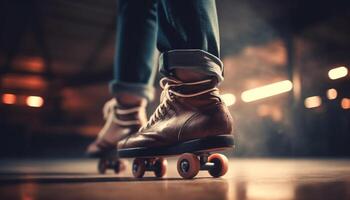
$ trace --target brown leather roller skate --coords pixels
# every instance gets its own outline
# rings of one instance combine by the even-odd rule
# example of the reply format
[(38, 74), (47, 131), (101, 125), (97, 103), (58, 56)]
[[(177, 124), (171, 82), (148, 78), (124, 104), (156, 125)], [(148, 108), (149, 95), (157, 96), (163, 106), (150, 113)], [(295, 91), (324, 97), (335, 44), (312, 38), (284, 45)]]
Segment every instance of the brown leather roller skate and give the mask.
[(103, 115), (105, 120), (105, 124), (99, 133), (97, 139), (93, 143), (89, 145), (86, 152), (91, 157), (95, 157), (99, 158), (98, 167), (99, 173), (104, 174), (107, 169), (113, 169), (117, 173), (125, 168), (125, 161), (120, 160), (117, 151), (117, 143), (126, 137), (136, 133), (139, 128), (146, 123), (145, 104), (135, 107), (128, 107), (121, 105), (113, 98), (107, 102), (104, 106), (103, 111)]
[(210, 153), (233, 148), (234, 143), (232, 118), (227, 107), (220, 98), (216, 80), (210, 79), (192, 82), (185, 82), (172, 78), (164, 78), (159, 82), (163, 90), (161, 97), (161, 103), (151, 117), (146, 125), (142, 126), (138, 133), (125, 138), (118, 143), (118, 152), (121, 157), (135, 158), (132, 169), (135, 177), (142, 177), (145, 171), (154, 171), (158, 177), (166, 172), (166, 162), (164, 157), (175, 155), (181, 155), (178, 161), (177, 168), (180, 175), (184, 178), (193, 178), (201, 170), (208, 170), (213, 177), (218, 177), (222, 176), (227, 172), (228, 166), (228, 159), (223, 155)]

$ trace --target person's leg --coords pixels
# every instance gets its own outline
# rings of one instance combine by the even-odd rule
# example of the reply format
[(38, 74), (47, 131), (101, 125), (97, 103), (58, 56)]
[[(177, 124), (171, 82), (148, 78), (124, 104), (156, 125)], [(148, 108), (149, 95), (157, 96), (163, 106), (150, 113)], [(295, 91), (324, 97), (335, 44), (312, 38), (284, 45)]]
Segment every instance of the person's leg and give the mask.
[(148, 121), (146, 119), (145, 107), (147, 102), (153, 99), (154, 91), (153, 85), (154, 77), (154, 71), (156, 51), (157, 30), (157, 0), (118, 0), (118, 17), (114, 74), (114, 79), (110, 84), (110, 91), (116, 97), (106, 103), (103, 110), (105, 124), (99, 133), (97, 139), (87, 148), (87, 153), (92, 156), (98, 156), (116, 148), (117, 142), (129, 135), (136, 133), (139, 128)]
[(160, 24), (158, 40), (158, 48), (162, 54), (160, 58), (160, 71), (166, 76), (172, 73), (176, 74), (180, 77), (194, 79), (202, 78), (202, 74), (216, 77), (219, 81), (223, 81), (223, 65), (219, 58), (219, 32), (218, 23), (215, 0), (192, 0), (188, 1), (184, 0), (171, 0), (167, 1), (162, 1), (160, 12), (159, 23)]
[[(152, 74), (155, 64), (156, 49), (158, 25), (157, 24), (157, 0), (120, 0), (119, 2), (116, 45), (116, 49), (114, 71), (114, 80), (111, 82), (110, 87), (112, 93), (117, 96), (125, 97), (130, 99), (132, 95), (147, 99), (148, 101), (153, 99), (154, 91), (153, 85), (154, 77)], [(119, 99), (123, 102), (123, 97)], [(129, 101), (125, 101), (127, 104)]]
[[(221, 100), (217, 86), (218, 83), (223, 80), (223, 65), (219, 58), (219, 44), (218, 25), (214, 0), (164, 0), (158, 14), (160, 27), (158, 43), (158, 47), (162, 53), (160, 60), (160, 70), (165, 77), (161, 81), (161, 86), (163, 89), (161, 103), (148, 122), (147, 125), (142, 127), (138, 134), (117, 143), (121, 153), (134, 148), (139, 148), (149, 152), (156, 151), (158, 147), (173, 147), (192, 140), (222, 136), (227, 139), (226, 144), (230, 144), (233, 139), (231, 135), (233, 129), (232, 118), (227, 108)], [(211, 144), (205, 147), (209, 149)]]

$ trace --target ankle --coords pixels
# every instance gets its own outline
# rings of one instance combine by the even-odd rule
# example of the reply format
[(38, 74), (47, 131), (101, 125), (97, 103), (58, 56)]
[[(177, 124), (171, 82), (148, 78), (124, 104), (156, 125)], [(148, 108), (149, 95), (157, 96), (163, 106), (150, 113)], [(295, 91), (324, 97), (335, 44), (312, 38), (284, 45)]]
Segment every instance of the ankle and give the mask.
[(184, 82), (188, 82), (199, 81), (206, 79), (210, 79), (213, 77), (201, 72), (196, 71), (188, 69), (175, 69), (175, 77), (180, 80)]
[(116, 98), (117, 102), (122, 106), (129, 107), (141, 107), (141, 106), (146, 104), (147, 102), (147, 100), (146, 99), (136, 95), (125, 93), (119, 93), (121, 94), (117, 94), (115, 98)]

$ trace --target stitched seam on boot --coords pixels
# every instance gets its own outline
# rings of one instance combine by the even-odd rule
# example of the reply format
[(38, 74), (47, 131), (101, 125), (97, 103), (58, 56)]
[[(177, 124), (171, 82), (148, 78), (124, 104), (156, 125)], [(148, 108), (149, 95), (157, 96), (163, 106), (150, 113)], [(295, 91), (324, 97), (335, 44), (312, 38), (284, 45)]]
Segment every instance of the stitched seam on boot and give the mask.
[(178, 133), (178, 141), (180, 141), (181, 135), (183, 130), (189, 122), (190, 122), (196, 117), (200, 114), (198, 113), (196, 113), (194, 114), (188, 118), (180, 129)]

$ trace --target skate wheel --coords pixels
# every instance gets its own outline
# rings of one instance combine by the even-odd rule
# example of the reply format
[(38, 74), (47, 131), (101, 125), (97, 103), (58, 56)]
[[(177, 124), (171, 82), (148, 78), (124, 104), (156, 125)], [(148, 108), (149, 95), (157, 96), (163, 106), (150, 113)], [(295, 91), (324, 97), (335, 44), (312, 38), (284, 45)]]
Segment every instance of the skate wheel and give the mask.
[(198, 173), (200, 169), (200, 163), (198, 158), (196, 155), (189, 153), (184, 153), (186, 154), (182, 154), (178, 160), (177, 165), (177, 169), (180, 176), (186, 179), (190, 179), (196, 176)]
[(156, 177), (162, 177), (166, 174), (167, 164), (167, 160), (163, 158), (157, 158), (154, 162), (154, 168), (155, 166), (154, 173)]
[(116, 175), (117, 174), (121, 171), (121, 166), (122, 164), (120, 160), (117, 160), (113, 162), (113, 169)]
[(119, 160), (119, 158), (116, 162), (115, 160), (114, 171), (116, 174), (122, 172), (120, 171), (124, 171), (126, 169), (127, 161), (125, 160)]
[(144, 159), (143, 159), (138, 158), (134, 159), (132, 167), (132, 172), (135, 178), (142, 178), (145, 172), (146, 168), (145, 161)]
[(213, 154), (208, 157), (208, 162), (213, 163), (214, 163), (214, 167), (208, 170), (208, 171), (211, 176), (216, 178), (221, 176), (225, 175), (228, 170), (228, 160), (226, 156), (221, 154)]
[(107, 165), (106, 160), (102, 159), (100, 159), (98, 163), (98, 170), (99, 174), (105, 174), (107, 169)]

